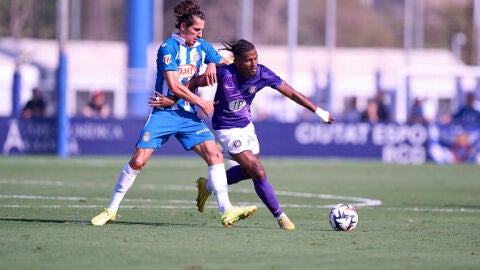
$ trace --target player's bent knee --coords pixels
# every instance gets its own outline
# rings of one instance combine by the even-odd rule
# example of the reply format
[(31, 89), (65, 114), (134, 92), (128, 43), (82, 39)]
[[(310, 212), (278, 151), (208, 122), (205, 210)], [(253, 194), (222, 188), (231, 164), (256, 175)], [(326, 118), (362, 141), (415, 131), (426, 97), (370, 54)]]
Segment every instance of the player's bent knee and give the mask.
[(222, 154), (218, 155), (217, 154), (213, 154), (213, 155), (208, 156), (206, 161), (209, 165), (222, 164), (224, 163), (223, 155)]
[(132, 169), (136, 171), (141, 171), (145, 165), (146, 163), (147, 162), (143, 159), (139, 157), (135, 157), (137, 158), (132, 159), (129, 164)]
[(257, 168), (255, 168), (249, 172), (249, 173), (253, 179), (264, 179), (266, 177), (266, 173), (262, 166), (262, 168), (255, 167)]
[(210, 165), (219, 164), (224, 162), (223, 154), (216, 148), (212, 148), (214, 149), (207, 149), (205, 157), (206, 162)]

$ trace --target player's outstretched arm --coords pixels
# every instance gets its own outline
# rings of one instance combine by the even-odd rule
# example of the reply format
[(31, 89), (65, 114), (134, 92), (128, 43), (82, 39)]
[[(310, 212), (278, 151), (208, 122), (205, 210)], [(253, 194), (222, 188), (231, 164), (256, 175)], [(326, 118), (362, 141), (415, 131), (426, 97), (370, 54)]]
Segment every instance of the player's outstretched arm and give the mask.
[(300, 105), (308, 109), (313, 112), (325, 123), (331, 124), (334, 120), (330, 113), (328, 111), (324, 110), (316, 105), (308, 98), (299, 92), (294, 89), (284, 81), (277, 90), (282, 94), (295, 102)]
[(315, 112), (316, 115), (320, 117), (320, 118), (324, 123), (333, 124), (331, 123), (335, 120), (334, 119), (331, 114), (327, 111), (326, 111), (319, 107), (317, 107), (317, 110)]

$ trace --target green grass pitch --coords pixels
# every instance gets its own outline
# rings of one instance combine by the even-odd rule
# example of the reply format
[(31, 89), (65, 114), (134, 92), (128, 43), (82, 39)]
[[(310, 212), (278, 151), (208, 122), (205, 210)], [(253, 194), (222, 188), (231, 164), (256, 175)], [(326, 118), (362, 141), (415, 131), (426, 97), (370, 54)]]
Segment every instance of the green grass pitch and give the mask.
[[(310, 159), (264, 158), (263, 162), (282, 207), (298, 228), (294, 231), (282, 231), (256, 195), (249, 180), (230, 187), (230, 199), (237, 204), (257, 204), (260, 208), (252, 217), (238, 222), (233, 227), (222, 228), (213, 197), (208, 200), (206, 212), (196, 212), (194, 199), (196, 195), (194, 181), (197, 177), (206, 175), (206, 166), (199, 157), (186, 158), (154, 156), (125, 197), (115, 222), (99, 227), (89, 226), (89, 220), (107, 205), (118, 174), (129, 157), (76, 157), (65, 159), (42, 156), (2, 156), (0, 162), (0, 269), (249, 269), (480, 269), (480, 168), (476, 165), (389, 165), (376, 162)], [(359, 224), (352, 232), (336, 232), (330, 228), (327, 217), (329, 206), (342, 201), (358, 206)]]

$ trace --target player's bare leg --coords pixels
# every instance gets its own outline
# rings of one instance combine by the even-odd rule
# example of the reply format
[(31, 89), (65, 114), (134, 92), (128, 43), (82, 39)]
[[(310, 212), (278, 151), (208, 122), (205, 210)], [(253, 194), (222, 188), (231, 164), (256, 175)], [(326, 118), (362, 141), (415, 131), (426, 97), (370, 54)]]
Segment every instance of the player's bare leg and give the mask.
[(106, 209), (96, 216), (92, 218), (91, 223), (96, 226), (101, 226), (116, 219), (116, 215), (120, 205), (126, 193), (130, 188), (133, 184), (136, 178), (137, 174), (141, 171), (148, 161), (155, 149), (146, 149), (138, 148), (130, 160), (122, 169), (118, 177), (109, 205)]
[[(206, 141), (193, 147), (193, 150), (203, 158), (208, 163), (209, 184), (215, 196), (218, 205), (222, 223), (226, 227), (232, 225), (237, 221), (249, 217), (257, 210), (257, 206), (250, 206), (244, 207), (232, 206), (232, 205), (228, 196), (228, 189), (227, 178), (225, 172), (225, 167), (222, 153), (218, 149), (216, 143), (213, 141)], [(197, 207), (198, 205), (198, 198), (197, 200)]]
[(250, 151), (244, 151), (238, 154), (231, 154), (234, 160), (239, 163), (239, 166), (233, 167), (227, 172), (229, 185), (232, 184), (236, 180), (240, 181), (244, 178), (252, 178), (256, 193), (276, 219), (280, 227), (281, 228), (287, 230), (294, 230), (295, 226), (294, 225), (283, 211), (279, 204), (273, 188), (269, 182), (264, 168), (259, 159), (259, 155), (255, 155)]

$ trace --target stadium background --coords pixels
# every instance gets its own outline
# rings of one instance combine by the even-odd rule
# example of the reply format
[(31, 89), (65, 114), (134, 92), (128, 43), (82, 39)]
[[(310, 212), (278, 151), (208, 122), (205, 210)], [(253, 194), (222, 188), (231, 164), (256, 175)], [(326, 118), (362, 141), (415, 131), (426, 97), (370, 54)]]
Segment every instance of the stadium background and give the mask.
[[(204, 1), (200, 2), (207, 16), (206, 39), (218, 46), (218, 41), (246, 38), (257, 44), (261, 62), (272, 68), (296, 88), (332, 112), (337, 120), (333, 126), (325, 127), (291, 102), (280, 98), (267, 88), (258, 96), (254, 112), (264, 155), (307, 156), (380, 159), (385, 162), (421, 164), (431, 160), (441, 163), (478, 161), (478, 127), (452, 126), (439, 121), (443, 115), (450, 114), (461, 106), (466, 92), (478, 92), (479, 0), (451, 1), (419, 0), (391, 1), (360, 0), (356, 1), (309, 1), (305, 0), (233, 1)], [(3, 155), (23, 153), (54, 153), (63, 157), (85, 154), (125, 154), (130, 152), (148, 113), (145, 100), (153, 87), (156, 50), (161, 42), (173, 29), (172, 7), (178, 2), (153, 0), (135, 1), (112, 1), (45, 0), (41, 1), (1, 1), (0, 18), (4, 23), (0, 33), (0, 101), (0, 141)], [(346, 123), (342, 117), (346, 102), (352, 97), (357, 97), (359, 110), (365, 110), (367, 99), (384, 92), (393, 120), (387, 123)], [(98, 90), (104, 91), (113, 110), (111, 118), (104, 120), (83, 119), (78, 114), (90, 93)], [(48, 102), (49, 119), (25, 121), (19, 117), (19, 109), (28, 99), (33, 86), (41, 89)], [(407, 122), (410, 107), (415, 97), (424, 98), (429, 125), (413, 125)], [(188, 154), (173, 143), (165, 149), (167, 154), (178, 155)], [(468, 137), (467, 144), (457, 145), (458, 137)], [(456, 158), (455, 151), (468, 152), (460, 159)]]

